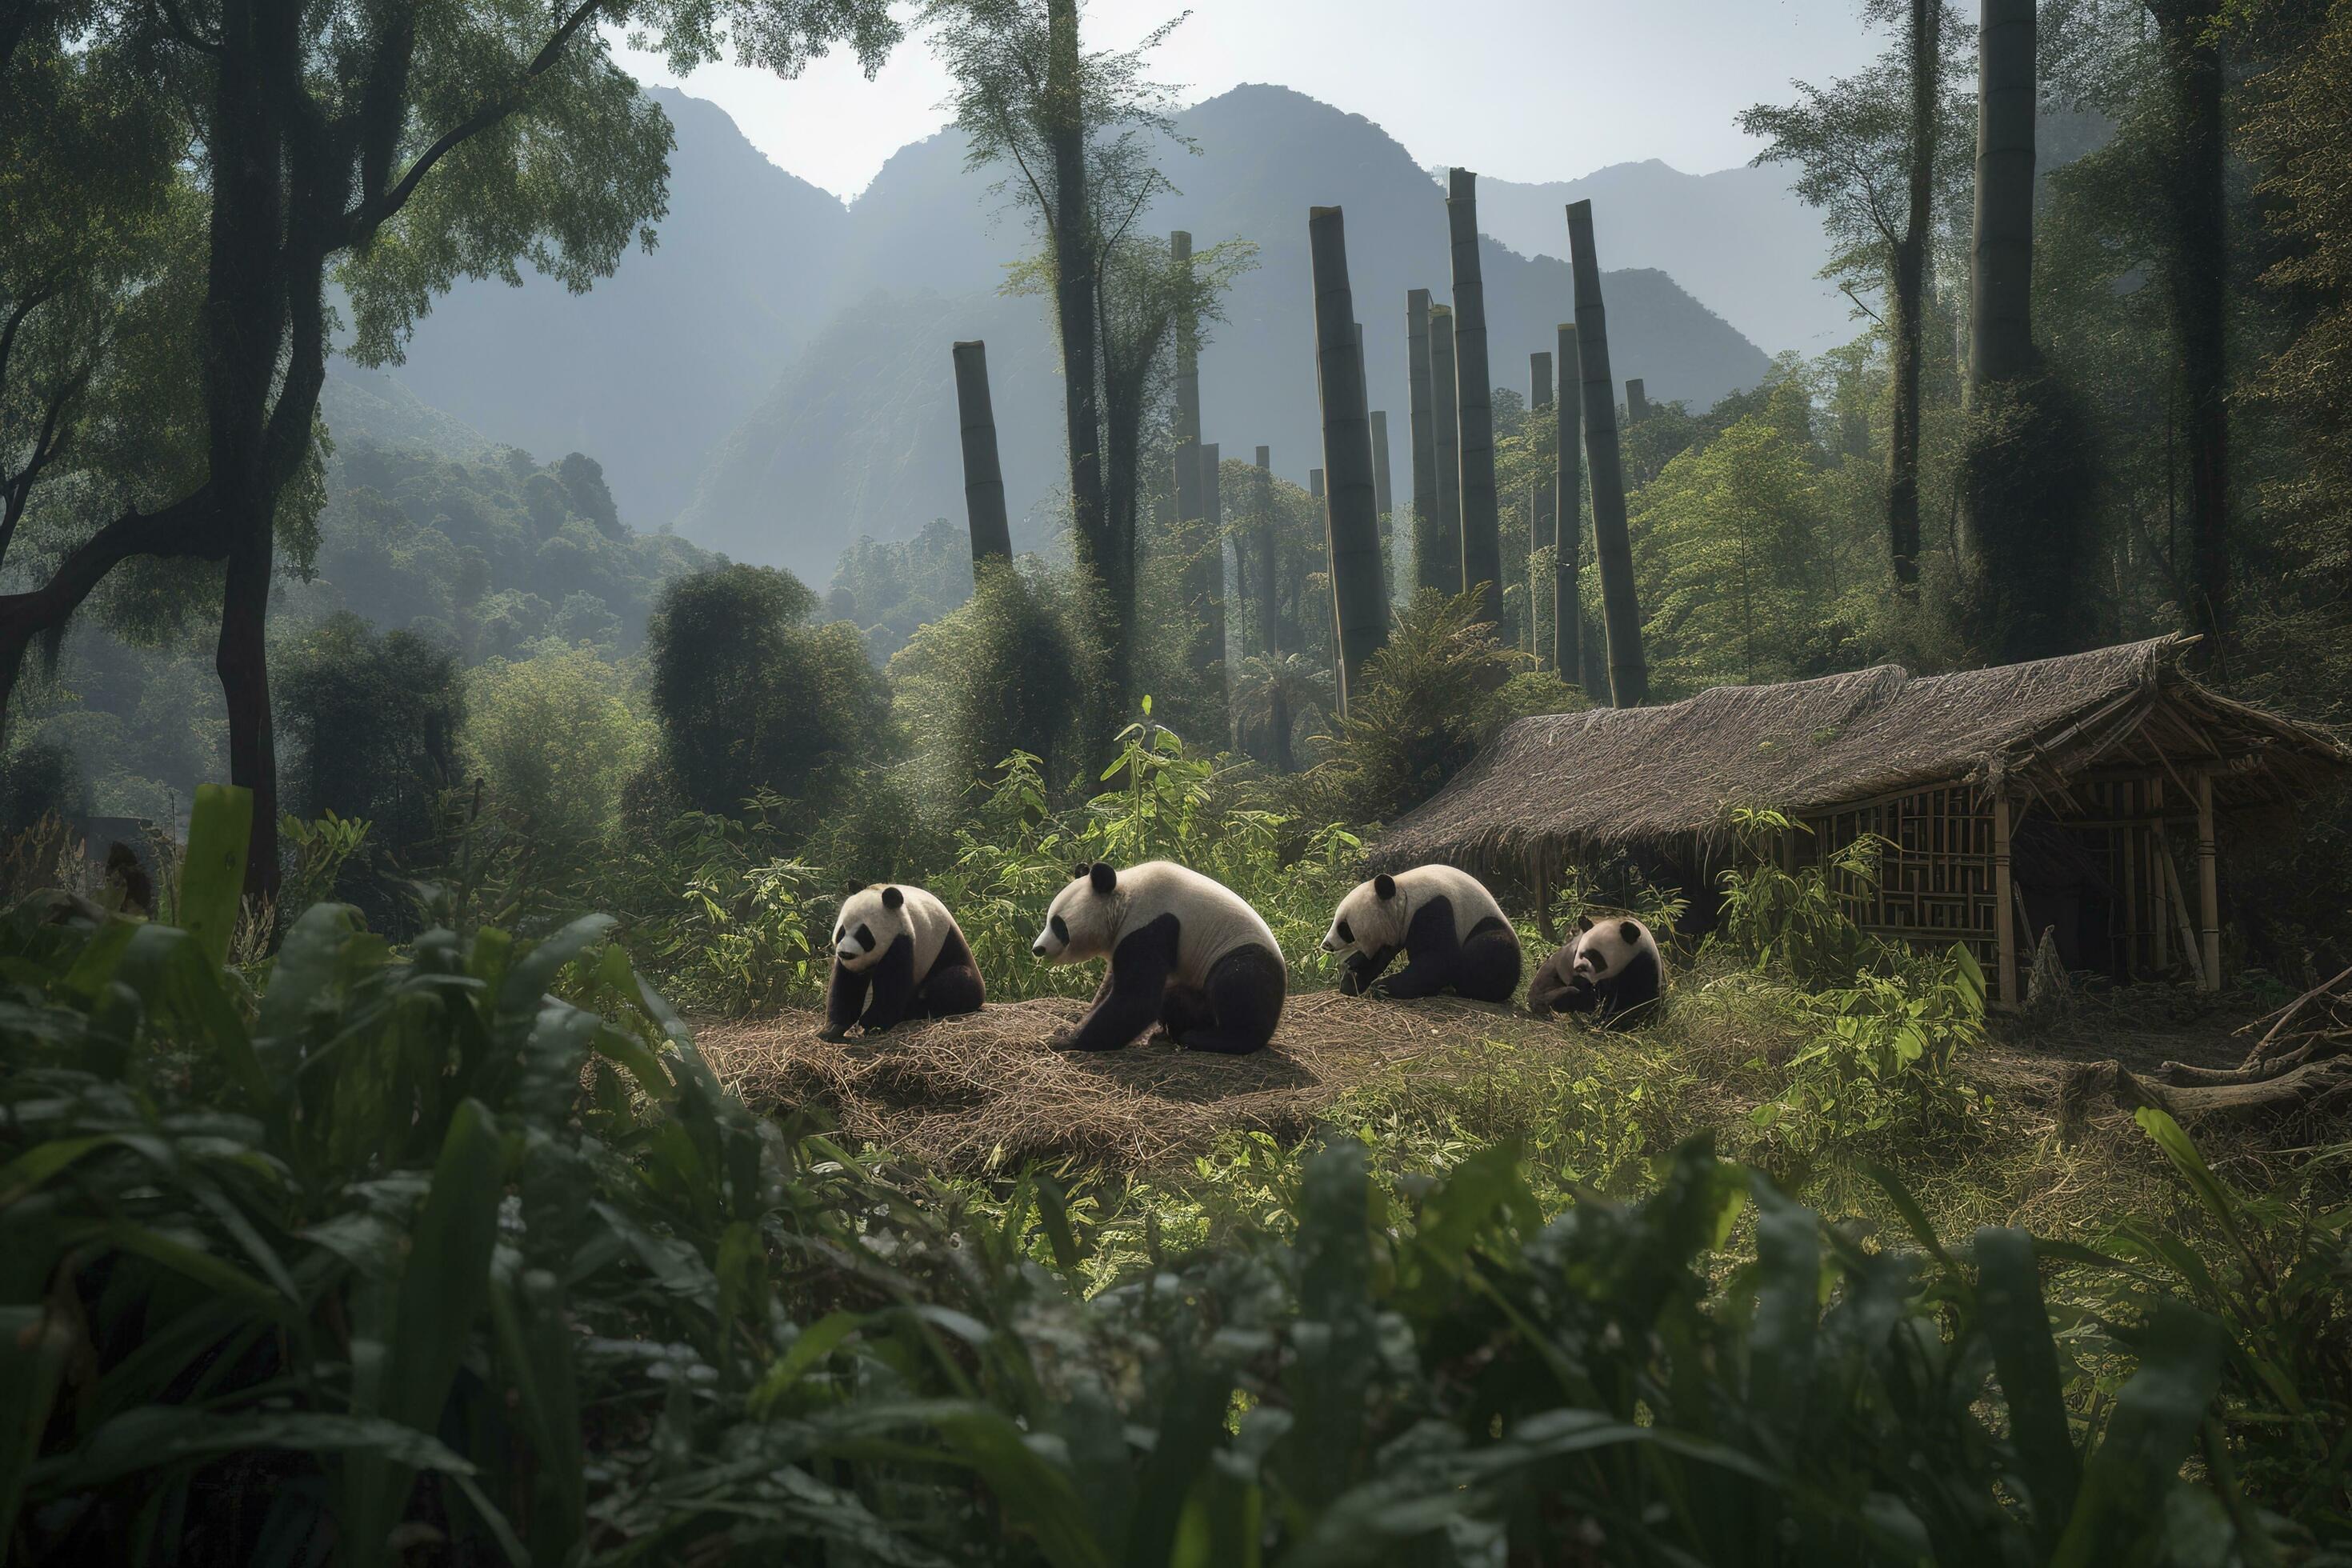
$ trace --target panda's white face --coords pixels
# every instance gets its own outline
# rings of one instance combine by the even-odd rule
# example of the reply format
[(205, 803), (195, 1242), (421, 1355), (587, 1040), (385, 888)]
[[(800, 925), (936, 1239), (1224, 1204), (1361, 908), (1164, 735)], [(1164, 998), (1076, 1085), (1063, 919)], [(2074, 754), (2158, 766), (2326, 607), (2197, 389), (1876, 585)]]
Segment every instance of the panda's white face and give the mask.
[(1117, 873), (1108, 864), (1098, 862), (1076, 868), (1073, 880), (1052, 902), (1045, 925), (1033, 943), (1033, 954), (1049, 964), (1077, 963), (1109, 954), (1120, 901), (1116, 897)]
[(1580, 931), (1572, 968), (1578, 979), (1596, 984), (1616, 973), (1639, 952), (1649, 939), (1645, 926), (1633, 920), (1612, 920), (1596, 922), (1589, 916), (1580, 921)]
[(1335, 955), (1357, 951), (1367, 954), (1403, 945), (1406, 913), (1394, 879), (1384, 874), (1358, 885), (1342, 900), (1322, 942), (1323, 951)]
[(859, 971), (878, 961), (898, 936), (909, 931), (903, 891), (896, 887), (875, 887), (858, 890), (845, 900), (833, 938), (835, 956), (844, 968)]

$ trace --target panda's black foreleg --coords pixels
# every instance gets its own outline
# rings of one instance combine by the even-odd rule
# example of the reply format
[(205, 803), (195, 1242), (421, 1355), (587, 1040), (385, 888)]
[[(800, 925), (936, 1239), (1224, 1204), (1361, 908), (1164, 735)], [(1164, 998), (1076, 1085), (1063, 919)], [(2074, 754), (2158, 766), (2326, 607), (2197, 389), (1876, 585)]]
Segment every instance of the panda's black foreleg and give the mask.
[(827, 996), (827, 1024), (822, 1037), (837, 1042), (846, 1038), (847, 1030), (856, 1024), (865, 1005), (870, 984), (866, 972), (850, 970), (836, 959), (833, 966)]
[(873, 978), (870, 1000), (859, 1022), (866, 1035), (877, 1035), (887, 1031), (907, 1017), (914, 989), (912, 938), (903, 932), (895, 938), (878, 961), (869, 968)]
[(1073, 1030), (1049, 1042), (1055, 1049), (1089, 1051), (1122, 1048), (1151, 1026), (1159, 1016), (1175, 959), (1178, 926), (1173, 915), (1165, 915), (1123, 938), (1113, 951), (1103, 987)]
[(950, 928), (928, 975), (918, 989), (911, 1011), (916, 1016), (946, 1017), (978, 1013), (984, 1004), (985, 985), (969, 948), (959, 932)]
[(1491, 916), (1481, 921), (1462, 943), (1456, 961), (1454, 988), (1461, 996), (1490, 1003), (1507, 1003), (1517, 988), (1525, 960), (1517, 932), (1506, 921)]
[(1399, 999), (1412, 999), (1433, 995), (1454, 983), (1462, 949), (1456, 937), (1450, 898), (1438, 897), (1414, 912), (1406, 932), (1407, 964), (1399, 973), (1376, 984), (1370, 994)]
[(1214, 1012), (1204, 990), (1181, 985), (1171, 985), (1163, 995), (1160, 1014), (1160, 1025), (1171, 1038), (1181, 1041), (1195, 1031), (1211, 1027), (1214, 1021)]
[(1655, 954), (1646, 951), (1638, 952), (1602, 989), (1597, 999), (1610, 1028), (1632, 1027), (1648, 1022), (1654, 1014), (1662, 990), (1662, 973)]
[(1287, 989), (1287, 972), (1279, 954), (1253, 944), (1234, 950), (1213, 965), (1206, 979), (1205, 996), (1212, 1021), (1179, 1036), (1180, 1043), (1188, 1049), (1234, 1055), (1250, 1054), (1267, 1046), (1278, 1026)]
[(1350, 955), (1342, 968), (1338, 989), (1344, 994), (1358, 995), (1364, 994), (1393, 961), (1399, 950), (1393, 947), (1384, 947), (1367, 953), (1360, 951)]

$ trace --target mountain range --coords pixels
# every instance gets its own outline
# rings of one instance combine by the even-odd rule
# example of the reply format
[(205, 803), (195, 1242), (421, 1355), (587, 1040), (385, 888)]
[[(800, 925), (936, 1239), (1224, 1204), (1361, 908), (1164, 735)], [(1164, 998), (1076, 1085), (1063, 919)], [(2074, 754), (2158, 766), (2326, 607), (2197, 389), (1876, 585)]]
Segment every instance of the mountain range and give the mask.
[[(577, 448), (599, 458), (624, 514), (642, 528), (670, 524), (700, 544), (824, 581), (840, 549), (862, 534), (904, 538), (935, 516), (961, 517), (961, 479), (948, 346), (958, 338), (987, 340), (1008, 496), (1024, 542), (1040, 541), (1062, 483), (1060, 387), (1045, 303), (1001, 292), (1006, 266), (1032, 249), (1030, 231), (951, 131), (901, 149), (851, 206), (770, 164), (715, 105), (656, 88), (677, 134), (659, 244), (582, 296), (542, 279), (462, 284), (423, 321), (393, 380), (453, 422), (549, 458)], [(1193, 147), (1167, 160), (1178, 190), (1145, 218), (1150, 230), (1190, 229), (1200, 247), (1241, 237), (1259, 247), (1201, 355), (1204, 437), (1234, 456), (1267, 443), (1277, 470), (1297, 480), (1320, 463), (1306, 244), (1307, 206), (1341, 205), (1374, 404), (1404, 421), (1404, 290), (1450, 291), (1444, 193), (1396, 142), (1370, 121), (1278, 87), (1249, 84), (1183, 110), (1176, 127)], [(1736, 311), (1772, 346), (1804, 346), (1806, 292), (1820, 260), (1799, 243), (1812, 217), (1760, 170), (1695, 178), (1654, 163), (1613, 167), (1567, 186), (1479, 182), (1493, 374), (1498, 384), (1525, 388), (1528, 351), (1548, 348), (1571, 305), (1568, 268), (1541, 250), (1540, 214), (1582, 194), (1593, 196), (1617, 378), (1643, 377), (1651, 397), (1705, 405), (1765, 374), (1767, 353), (1717, 310)], [(1395, 485), (1409, 485), (1399, 440)]]

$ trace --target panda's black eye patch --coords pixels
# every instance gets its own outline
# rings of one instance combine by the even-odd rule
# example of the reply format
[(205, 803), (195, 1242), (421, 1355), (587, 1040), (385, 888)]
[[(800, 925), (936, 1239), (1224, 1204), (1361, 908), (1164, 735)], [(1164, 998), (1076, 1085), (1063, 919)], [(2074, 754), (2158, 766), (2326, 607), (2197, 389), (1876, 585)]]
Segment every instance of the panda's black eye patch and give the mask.
[(1605, 952), (1596, 949), (1588, 952), (1580, 956), (1597, 973), (1605, 971), (1608, 966), (1608, 959)]
[(1066, 943), (1069, 939), (1069, 933), (1066, 920), (1056, 913), (1051, 917), (1049, 922), (1050, 928), (1056, 940)]
[(862, 949), (871, 952), (876, 944), (875, 939), (868, 926), (861, 923), (854, 936)]
[(1353, 942), (1355, 939), (1349, 922), (1343, 920), (1337, 924), (1337, 934), (1342, 942)]

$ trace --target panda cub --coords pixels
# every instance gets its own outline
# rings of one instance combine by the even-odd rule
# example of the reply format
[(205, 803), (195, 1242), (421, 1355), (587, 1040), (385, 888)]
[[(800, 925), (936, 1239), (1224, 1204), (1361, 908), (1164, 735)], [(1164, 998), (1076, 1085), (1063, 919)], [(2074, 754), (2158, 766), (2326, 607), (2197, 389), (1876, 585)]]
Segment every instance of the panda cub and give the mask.
[(1285, 963), (1269, 927), (1244, 899), (1208, 877), (1171, 862), (1154, 860), (1120, 872), (1102, 862), (1076, 868), (1073, 882), (1055, 898), (1032, 952), (1050, 964), (1108, 959), (1102, 986), (1075, 1028), (1049, 1042), (1057, 1050), (1109, 1050), (1124, 1047), (1157, 1020), (1174, 1042), (1187, 1048), (1239, 1055), (1265, 1047), (1281, 1017), (1287, 981)]
[(967, 942), (952, 915), (937, 897), (919, 888), (880, 885), (854, 891), (844, 901), (834, 936), (835, 958), (827, 1000), (827, 1024), (823, 1038), (845, 1040), (852, 1024), (862, 1025), (866, 1035), (878, 1035), (908, 1017), (942, 1017), (979, 1011), (984, 1000), (983, 983)]
[[(1383, 874), (1359, 885), (1342, 900), (1322, 944), (1326, 952), (1349, 954), (1339, 983), (1342, 994), (1417, 998), (1449, 989), (1463, 996), (1490, 1002), (1507, 1002), (1519, 982), (1523, 960), (1517, 936), (1491, 893), (1475, 879), (1451, 867), (1427, 864), (1393, 876)], [(1379, 978), (1402, 948), (1409, 955), (1405, 967), (1390, 979)]]
[(1548, 959), (1529, 984), (1528, 1010), (1538, 1015), (1592, 1012), (1603, 1023), (1643, 1021), (1662, 994), (1663, 967), (1659, 947), (1646, 924), (1632, 918), (1594, 921), (1589, 915), (1580, 921), (1577, 937)]

